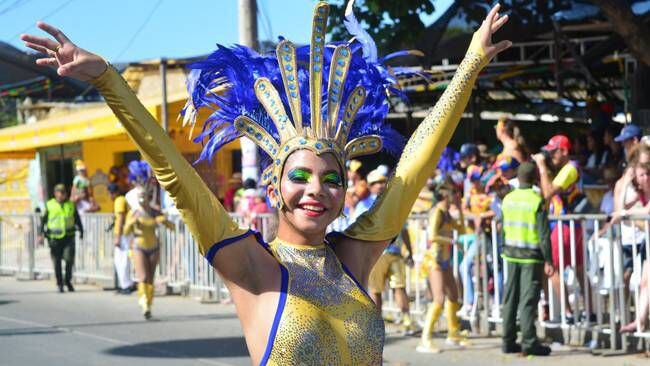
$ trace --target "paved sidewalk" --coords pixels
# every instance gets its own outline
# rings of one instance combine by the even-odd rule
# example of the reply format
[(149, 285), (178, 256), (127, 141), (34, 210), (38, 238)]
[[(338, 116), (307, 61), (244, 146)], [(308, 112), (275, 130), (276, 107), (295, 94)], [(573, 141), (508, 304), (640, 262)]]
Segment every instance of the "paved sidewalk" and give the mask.
[[(250, 361), (240, 327), (232, 305), (203, 304), (193, 299), (176, 296), (158, 296), (154, 302), (154, 321), (146, 321), (141, 318), (135, 295), (124, 296), (101, 290), (94, 286), (78, 285), (75, 293), (58, 294), (52, 281), (17, 281), (11, 277), (0, 277), (0, 365), (135, 365), (139, 366), (192, 365), (249, 365)], [(384, 355), (386, 365), (544, 365), (548, 364), (576, 366), (619, 365), (633, 366), (650, 365), (650, 360), (640, 355), (630, 355), (604, 358), (592, 356), (585, 351), (566, 349), (555, 352), (552, 357), (526, 359), (515, 356), (505, 356), (500, 353), (498, 338), (475, 339), (472, 347), (464, 350), (448, 350), (436, 355), (425, 355), (416, 353), (417, 338), (397, 336), (389, 328)]]

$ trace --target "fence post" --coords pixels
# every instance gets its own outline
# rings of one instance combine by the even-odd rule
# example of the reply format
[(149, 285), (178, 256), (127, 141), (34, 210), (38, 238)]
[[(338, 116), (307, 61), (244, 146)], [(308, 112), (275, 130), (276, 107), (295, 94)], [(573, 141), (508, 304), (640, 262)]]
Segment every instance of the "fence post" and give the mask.
[(28, 279), (32, 280), (35, 279), (35, 244), (34, 227), (35, 223), (34, 216), (30, 214), (29, 219), (29, 224), (27, 232), (25, 235), (26, 236), (28, 253)]
[(615, 352), (616, 348), (616, 343), (617, 339), (616, 336), (617, 332), (615, 314), (616, 316), (615, 306), (615, 293), (614, 289), (616, 285), (616, 282), (614, 274), (615, 269), (614, 264), (615, 244), (613, 240), (612, 227), (610, 226), (607, 231), (609, 246), (609, 259), (610, 269), (609, 273), (610, 281), (608, 301), (609, 309), (608, 309), (610, 328), (610, 349)]
[(479, 261), (480, 271), (481, 276), (483, 308), (483, 314), (482, 318), (480, 322), (481, 326), (481, 334), (490, 336), (489, 311), (488, 277), (487, 264), (486, 257), (487, 259), (487, 238), (485, 233), (480, 233), (480, 257)]

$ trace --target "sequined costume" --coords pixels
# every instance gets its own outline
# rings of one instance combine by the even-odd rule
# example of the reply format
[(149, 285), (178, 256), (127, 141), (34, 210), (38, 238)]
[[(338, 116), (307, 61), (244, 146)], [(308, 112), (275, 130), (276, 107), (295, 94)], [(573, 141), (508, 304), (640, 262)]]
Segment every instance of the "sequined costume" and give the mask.
[[(267, 315), (275, 320), (271, 329), (258, 330), (269, 334), (264, 355), (253, 355), (261, 364), (282, 365), (290, 364), (381, 365), (384, 334), (380, 316), (367, 296), (330, 247), (323, 244), (312, 248), (297, 247), (276, 240), (271, 246), (266, 245), (259, 234), (239, 227), (230, 217), (193, 168), (175, 148), (172, 142), (114, 69), (109, 66), (104, 73), (92, 82), (97, 87), (153, 170), (162, 187), (170, 194), (202, 253), (211, 263), (220, 249), (228, 245), (234, 245), (252, 234), (278, 260), (282, 278), (276, 313)], [(215, 136), (229, 141), (244, 134), (256, 141), (271, 158), (271, 165), (264, 171), (263, 179), (274, 184), (281, 175), (284, 162), (292, 150), (307, 149), (317, 154), (333, 153), (341, 163), (361, 153), (373, 152), (388, 144), (374, 135), (344, 138), (353, 127), (354, 118), (374, 118), (377, 108), (367, 103), (377, 103), (387, 109), (387, 99), (376, 100), (388, 87), (381, 84), (368, 95), (353, 85), (346, 89), (347, 105), (338, 113), (329, 113), (327, 118), (301, 118), (302, 112), (293, 112), (301, 103), (287, 103), (287, 95), (299, 95), (288, 81), (297, 76), (289, 74), (284, 80), (284, 88), (278, 90), (268, 79), (255, 82), (255, 92), (263, 108), (257, 114), (274, 126), (271, 133), (266, 130), (267, 123), (253, 120), (251, 116), (230, 119), (213, 131)], [(467, 55), (441, 98), (407, 143), (396, 170), (385, 191), (375, 205), (342, 234), (340, 242), (349, 238), (374, 242), (388, 241), (399, 234), (412, 206), (442, 151), (450, 139), (465, 107), (478, 72), (488, 60), (475, 36)], [(343, 73), (339, 60), (345, 65), (349, 50), (344, 46), (333, 51), (329, 47), (323, 57), (332, 62), (332, 82), (328, 88), (328, 95), (333, 96), (343, 89), (340, 81), (335, 81), (339, 70)], [(192, 114), (194, 108), (216, 104), (226, 98), (212, 93), (212, 101), (201, 100), (201, 96), (211, 94), (213, 75), (206, 77), (202, 90), (189, 90), (194, 97), (186, 115)], [(324, 50), (324, 33), (327, 25), (322, 22), (327, 4), (317, 3), (313, 31), (311, 50)], [(296, 63), (282, 64), (284, 59), (294, 63), (292, 45), (281, 41), (275, 66), (282, 65), (283, 72), (293, 70)], [(320, 110), (320, 85), (310, 86), (312, 109)], [(315, 52), (310, 55), (310, 69), (320, 71), (325, 63)], [(234, 108), (229, 104), (223, 104), (223, 108), (213, 112), (222, 116)], [(286, 102), (292, 110), (294, 121), (289, 120), (283, 108)], [(211, 148), (224, 142), (218, 139), (205, 145)], [(231, 98), (245, 98), (248, 94), (227, 95)], [(191, 74), (190, 78), (195, 81), (201, 79), (201, 75)], [(368, 66), (353, 58), (359, 68)], [(303, 126), (301, 120), (310, 123), (311, 127)], [(337, 115), (343, 116), (337, 125)], [(222, 49), (222, 54), (233, 55)]]
[(156, 227), (161, 224), (170, 229), (174, 229), (174, 225), (169, 221), (163, 215), (151, 216), (138, 209), (135, 210), (130, 210), (126, 217), (124, 229), (124, 235), (134, 234), (134, 249), (140, 250), (146, 253), (150, 253), (159, 249), (159, 243), (156, 234)]

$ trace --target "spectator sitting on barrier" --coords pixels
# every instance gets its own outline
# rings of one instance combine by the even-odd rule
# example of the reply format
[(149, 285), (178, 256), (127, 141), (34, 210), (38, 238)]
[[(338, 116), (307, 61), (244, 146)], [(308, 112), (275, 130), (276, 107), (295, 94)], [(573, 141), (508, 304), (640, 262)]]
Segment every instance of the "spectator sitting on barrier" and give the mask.
[[(537, 174), (535, 164), (523, 162), (518, 171), (519, 188), (505, 196), (502, 207), (505, 242), (503, 256), (508, 267), (508, 273), (503, 310), (503, 344), (502, 349), (504, 353), (517, 353), (521, 352), (525, 355), (536, 355), (545, 356), (550, 354), (551, 349), (541, 344), (536, 336), (535, 321), (543, 278), (542, 270), (550, 277), (554, 271), (551, 254), (548, 219), (543, 198), (531, 188)], [(517, 337), (516, 325), (517, 313), (519, 316), (522, 339), (521, 345), (516, 343)]]
[[(539, 171), (542, 196), (549, 204), (551, 215), (581, 214), (590, 212), (591, 208), (588, 200), (582, 191), (581, 171), (577, 162), (569, 159), (569, 153), (571, 149), (571, 143), (565, 135), (554, 135), (540, 153), (533, 155), (533, 159), (537, 165)], [(575, 221), (572, 231), (570, 221), (563, 221), (559, 226), (557, 222), (550, 222), (553, 262), (555, 270), (551, 279), (556, 298), (560, 298), (560, 270), (561, 264), (566, 267), (576, 264), (574, 269), (580, 284), (584, 284), (583, 259), (583, 231), (579, 221)], [(565, 295), (565, 314), (567, 323), (571, 324), (574, 320), (573, 313)], [(558, 172), (553, 178), (551, 175), (551, 168)], [(559, 263), (562, 256), (563, 263)], [(572, 250), (572, 239), (574, 245)]]
[(624, 273), (623, 274), (624, 281), (627, 289), (629, 284), (630, 279), (634, 266), (634, 251), (636, 246), (636, 252), (640, 257), (642, 262), (645, 261), (646, 254), (645, 223), (643, 220), (626, 220), (626, 216), (637, 215), (646, 215), (650, 214), (650, 162), (638, 162), (633, 168), (634, 176), (633, 185), (629, 186), (634, 192), (635, 199), (632, 201), (628, 200), (624, 201), (624, 209), (614, 212), (611, 222), (614, 225), (620, 223)]
[[(431, 211), (429, 217), (429, 236), (430, 244), (422, 263), (423, 271), (428, 273), (428, 277), (433, 295), (433, 302), (428, 308), (420, 342), (416, 350), (423, 353), (436, 353), (440, 351), (433, 343), (432, 334), (434, 325), (442, 314), (445, 297), (447, 298), (445, 313), (447, 320), (447, 343), (456, 346), (464, 346), (468, 344), (467, 339), (460, 333), (460, 320), (457, 315), (460, 306), (458, 302), (458, 289), (453, 275), (451, 258), (452, 250), (450, 246), (454, 245), (453, 233), (455, 229), (460, 235), (465, 233), (464, 219), (459, 194), (451, 179), (447, 179), (436, 188), (435, 196), (437, 203)], [(453, 206), (458, 210), (459, 216), (456, 220), (450, 214), (450, 210)]]
[(501, 153), (497, 156), (497, 160), (506, 157), (514, 157), (518, 162), (522, 162), (528, 160), (525, 147), (518, 128), (515, 125), (513, 121), (502, 118), (501, 117), (495, 126), (495, 130), (496, 136), (503, 146)]

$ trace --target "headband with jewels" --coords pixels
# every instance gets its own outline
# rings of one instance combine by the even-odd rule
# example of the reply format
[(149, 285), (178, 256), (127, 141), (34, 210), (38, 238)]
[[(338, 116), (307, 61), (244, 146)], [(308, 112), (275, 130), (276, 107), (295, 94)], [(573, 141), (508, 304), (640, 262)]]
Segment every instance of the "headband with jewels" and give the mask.
[(376, 45), (367, 32), (361, 28), (352, 11), (354, 0), (350, 0), (346, 13), (345, 27), (354, 37), (350, 42), (325, 43), (329, 5), (321, 1), (314, 8), (310, 46), (297, 47), (287, 40), (281, 39), (274, 54), (260, 55), (248, 47), (236, 45), (230, 48), (221, 46), (206, 59), (191, 65), (187, 81), (190, 97), (182, 113), (185, 123), (194, 125), (199, 109), (208, 109), (212, 112), (204, 123), (202, 131), (193, 141), (205, 143), (200, 159), (210, 159), (219, 148), (243, 135), (255, 142), (264, 152), (262, 160), (262, 180), (264, 184), (277, 183), (281, 176), (284, 163), (291, 153), (300, 149), (307, 149), (317, 154), (332, 153), (337, 159), (341, 169), (345, 173), (345, 161), (384, 150), (393, 155), (398, 156), (404, 144), (403, 137), (383, 121), (389, 110), (388, 95), (404, 96), (397, 87), (397, 76), (408, 71), (402, 68), (389, 68), (383, 64), (388, 59), (409, 54), (418, 55), (417, 51), (401, 51), (378, 59)]

